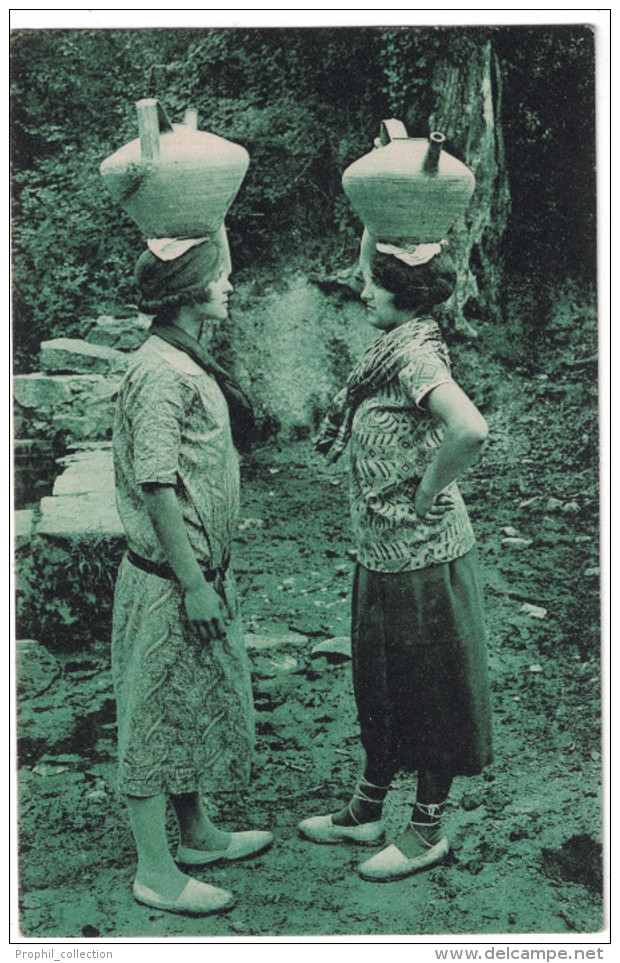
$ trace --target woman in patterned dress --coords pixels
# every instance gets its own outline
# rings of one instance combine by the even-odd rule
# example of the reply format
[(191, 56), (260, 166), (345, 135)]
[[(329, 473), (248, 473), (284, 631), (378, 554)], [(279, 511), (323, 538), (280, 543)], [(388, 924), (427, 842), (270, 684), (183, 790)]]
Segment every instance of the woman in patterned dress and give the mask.
[(396, 771), (417, 772), (417, 794), (410, 823), (401, 835), (358, 868), (363, 878), (377, 882), (402, 878), (444, 859), (449, 847), (441, 828), (441, 817), (454, 776), (479, 774), (492, 759), (489, 689), (483, 613), (472, 528), (455, 480), (475, 461), (488, 432), (483, 416), (451, 377), (449, 355), (431, 311), (452, 294), (455, 274), (444, 262), (441, 243), (404, 248), (374, 243), (371, 258), (362, 261), (365, 285), (362, 294), (371, 324), (382, 332), (357, 363), (343, 390), (334, 398), (317, 439), (317, 447), (333, 462), (350, 443), (351, 469), (351, 512), (358, 559), (354, 578), (352, 628), (353, 681), (365, 758), (365, 769), (348, 804), (337, 813), (305, 819), (300, 825), (301, 835), (314, 842), (379, 846), (386, 836), (381, 807)]
[[(254, 739), (254, 717), (250, 678), (233, 576), (228, 564), (236, 528), (239, 493), (238, 449), (245, 445), (252, 412), (242, 392), (210, 356), (204, 346), (227, 315), (231, 287), (226, 251), (216, 239), (151, 244), (136, 264), (143, 309), (155, 315), (150, 337), (132, 358), (119, 393), (113, 440), (117, 507), (126, 532), (128, 551), (120, 567), (115, 594), (112, 648), (112, 669), (117, 704), (120, 790), (125, 795), (138, 854), (138, 866), (133, 891), (138, 902), (174, 912), (204, 914), (228, 909), (235, 901), (230, 893), (187, 876), (176, 864), (200, 867), (218, 860), (233, 860), (263, 852), (272, 842), (271, 833), (256, 831), (229, 833), (216, 828), (207, 815), (201, 794), (247, 785)], [(175, 860), (170, 852), (166, 834), (167, 800), (172, 801), (181, 834)]]

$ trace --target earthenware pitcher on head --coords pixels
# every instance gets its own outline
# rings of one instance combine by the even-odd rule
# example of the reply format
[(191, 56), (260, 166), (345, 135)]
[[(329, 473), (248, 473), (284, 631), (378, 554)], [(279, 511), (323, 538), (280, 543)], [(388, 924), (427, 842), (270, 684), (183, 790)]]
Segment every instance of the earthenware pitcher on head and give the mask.
[(213, 134), (197, 130), (197, 111), (187, 110), (184, 124), (171, 124), (158, 100), (147, 99), (137, 102), (139, 138), (119, 149), (101, 164), (100, 172), (111, 195), (134, 220), (147, 237), (156, 238), (175, 237), (200, 237), (218, 231), (240, 187), (249, 165), (249, 156), (245, 148)]
[(445, 138), (441, 133), (433, 132), (428, 139), (408, 137), (405, 126), (399, 120), (382, 121), (380, 137), (375, 141), (375, 149), (350, 165), (343, 174), (343, 187), (354, 209), (363, 221), (369, 233), (377, 239), (391, 241), (406, 239), (411, 242), (436, 242), (444, 238), (458, 217), (465, 212), (474, 190), (475, 180), (473, 173), (461, 162), (442, 149)]

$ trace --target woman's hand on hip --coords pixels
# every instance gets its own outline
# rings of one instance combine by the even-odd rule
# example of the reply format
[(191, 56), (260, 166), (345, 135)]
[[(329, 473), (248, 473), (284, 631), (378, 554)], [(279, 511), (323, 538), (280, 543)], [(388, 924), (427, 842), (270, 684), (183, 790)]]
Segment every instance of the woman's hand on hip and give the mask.
[(429, 495), (420, 484), (417, 489), (414, 498), (414, 507), (417, 515), (421, 518), (428, 522), (439, 522), (453, 507), (453, 502), (449, 495), (444, 493), (440, 493), (436, 496)]
[(228, 615), (225, 605), (213, 586), (205, 581), (203, 585), (187, 590), (184, 597), (185, 608), (189, 621), (201, 641), (205, 642), (225, 636)]

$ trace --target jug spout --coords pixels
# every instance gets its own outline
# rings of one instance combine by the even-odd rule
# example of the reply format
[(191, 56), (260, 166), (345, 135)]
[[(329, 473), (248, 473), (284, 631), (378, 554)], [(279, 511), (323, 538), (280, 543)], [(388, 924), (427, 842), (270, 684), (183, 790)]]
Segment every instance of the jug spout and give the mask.
[(159, 135), (161, 131), (172, 131), (171, 123), (159, 101), (155, 99), (143, 99), (136, 102), (141, 154), (143, 161), (154, 162), (158, 160), (160, 155)]
[(198, 130), (198, 113), (197, 109), (193, 108), (187, 108), (184, 114), (184, 118), (183, 123), (194, 130)]
[(431, 174), (438, 172), (439, 157), (446, 137), (440, 132), (432, 132), (429, 137), (429, 146), (424, 160), (423, 167), (424, 173)]

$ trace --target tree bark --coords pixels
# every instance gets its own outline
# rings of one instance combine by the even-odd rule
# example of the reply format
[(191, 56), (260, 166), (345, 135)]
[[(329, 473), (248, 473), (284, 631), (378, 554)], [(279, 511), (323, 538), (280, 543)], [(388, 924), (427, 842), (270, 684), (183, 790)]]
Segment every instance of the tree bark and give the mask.
[[(458, 220), (449, 235), (450, 250), (457, 272), (456, 290), (446, 307), (446, 318), (467, 335), (475, 337), (475, 330), (465, 318), (464, 309), (471, 302), (475, 314), (499, 321), (501, 317), (499, 292), (501, 275), (499, 247), (510, 209), (510, 198), (501, 125), (501, 79), (498, 62), (490, 40), (481, 43), (479, 38), (461, 34), (448, 43), (449, 55), (438, 59), (431, 82), (434, 108), (428, 120), (430, 131), (437, 130), (446, 136), (448, 150), (468, 165), (476, 177), (476, 189), (465, 216)], [(414, 110), (408, 116), (410, 126), (415, 115)]]

